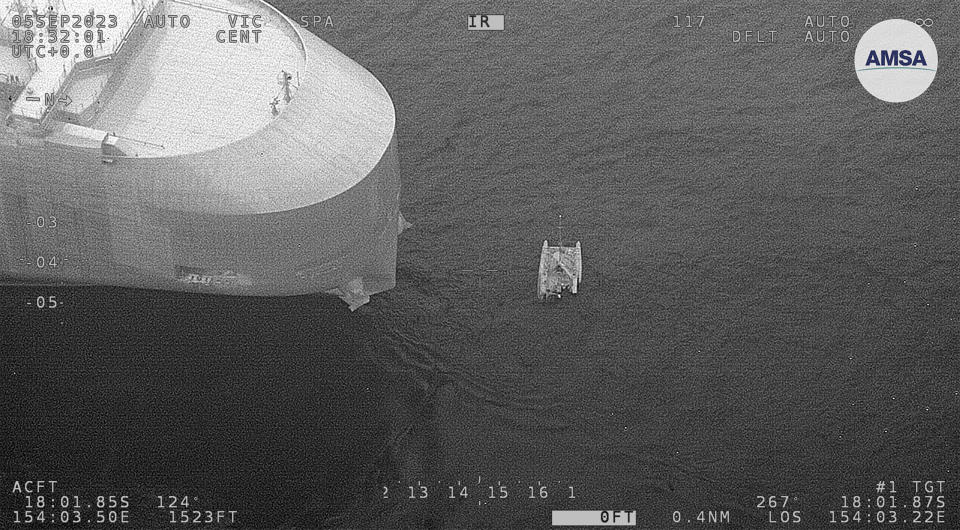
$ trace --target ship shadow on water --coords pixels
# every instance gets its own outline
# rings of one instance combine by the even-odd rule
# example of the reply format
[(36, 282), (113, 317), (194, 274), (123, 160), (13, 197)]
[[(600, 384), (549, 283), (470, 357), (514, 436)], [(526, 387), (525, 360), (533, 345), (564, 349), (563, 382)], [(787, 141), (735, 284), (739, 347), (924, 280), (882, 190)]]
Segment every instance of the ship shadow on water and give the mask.
[[(3, 288), (9, 320), (0, 333), (0, 345), (7, 358), (0, 384), (0, 401), (5, 402), (0, 440), (1, 469), (9, 477), (42, 476), (79, 495), (129, 494), (132, 520), (161, 526), (170, 516), (157, 507), (157, 495), (197, 496), (196, 509), (237, 510), (241, 527), (322, 527), (356, 519), (379, 479), (397, 474), (383, 467), (402, 464), (391, 422), (406, 406), (397, 402), (404, 380), (385, 376), (368, 356), (372, 354), (369, 317), (350, 313), (339, 299), (317, 296), (274, 298), (227, 297), (115, 288)], [(41, 311), (26, 305), (42, 291), (60, 301), (58, 309)]]

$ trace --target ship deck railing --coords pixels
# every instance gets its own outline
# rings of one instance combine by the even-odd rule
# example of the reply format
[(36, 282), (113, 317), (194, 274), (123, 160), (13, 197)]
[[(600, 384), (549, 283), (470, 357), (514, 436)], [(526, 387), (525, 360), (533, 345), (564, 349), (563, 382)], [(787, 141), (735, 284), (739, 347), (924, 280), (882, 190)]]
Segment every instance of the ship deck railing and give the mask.
[(234, 15), (243, 15), (246, 14), (238, 11), (232, 11), (224, 8), (213, 6), (194, 0), (168, 0), (174, 3), (177, 3), (200, 9), (203, 9), (211, 11)]

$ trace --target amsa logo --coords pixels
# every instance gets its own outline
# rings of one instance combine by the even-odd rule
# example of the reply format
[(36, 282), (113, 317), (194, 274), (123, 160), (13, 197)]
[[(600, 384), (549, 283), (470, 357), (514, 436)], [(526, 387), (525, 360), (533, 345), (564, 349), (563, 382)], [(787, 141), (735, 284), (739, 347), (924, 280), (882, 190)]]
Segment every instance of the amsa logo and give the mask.
[(938, 65), (938, 59), (936, 47), (930, 35), (919, 25), (911, 21), (899, 19), (891, 19), (879, 23), (871, 27), (860, 39), (855, 54), (856, 73), (863, 87), (874, 96), (886, 102), (903, 102), (911, 100), (922, 94), (934, 80)]
[(914, 53), (909, 50), (870, 50), (869, 54), (866, 61), (866, 68), (872, 65), (881, 67), (886, 66), (899, 66), (910, 67), (919, 65), (928, 66), (928, 65), (922, 50), (916, 50)]

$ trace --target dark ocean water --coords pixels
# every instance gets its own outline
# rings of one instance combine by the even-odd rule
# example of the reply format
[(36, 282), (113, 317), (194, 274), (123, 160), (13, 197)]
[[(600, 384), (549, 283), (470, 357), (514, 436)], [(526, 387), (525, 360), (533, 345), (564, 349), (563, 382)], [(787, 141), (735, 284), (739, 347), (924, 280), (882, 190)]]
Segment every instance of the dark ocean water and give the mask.
[[(292, 16), (344, 13), (347, 25), (317, 33), (373, 71), (393, 95), (397, 110), (405, 215), (416, 227), (402, 236), (398, 288), (374, 303), (381, 355), (416, 375), (435, 393), (431, 423), (437, 445), (435, 471), (443, 484), (483, 477), (579, 485), (579, 509), (635, 507), (651, 527), (668, 526), (672, 510), (730, 509), (741, 526), (763, 522), (754, 494), (798, 494), (807, 527), (822, 526), (841, 495), (869, 492), (877, 480), (938, 475), (956, 483), (960, 401), (960, 243), (957, 86), (955, 17), (929, 2), (908, 8), (889, 2), (854, 8), (825, 3), (793, 5), (685, 3), (677, 13), (653, 4), (619, 8), (615, 3), (450, 3), (439, 6), (281, 3)], [(867, 95), (851, 67), (856, 40), (870, 25), (887, 18), (937, 17), (931, 33), (944, 60), (929, 92), (910, 103), (889, 106)], [(557, 213), (564, 214), (565, 237), (584, 246), (585, 283), (581, 296), (547, 307), (533, 296), (538, 245), (554, 231)], [(466, 526), (481, 519), (510, 527), (542, 526), (562, 500), (498, 507), (438, 501), (445, 527)], [(846, 45), (801, 44), (803, 15), (850, 15), (852, 40)], [(766, 47), (729, 44), (733, 29), (777, 29), (784, 42)], [(507, 14), (505, 32), (466, 32), (463, 14), (478, 11)], [(673, 29), (673, 14), (705, 14), (708, 24), (699, 32)], [(501, 273), (457, 273), (463, 269), (499, 269)]]
[[(20, 314), (5, 325), (4, 417), (14, 418), (1, 437), (7, 474), (47, 473), (87, 491), (126, 488), (141, 496), (195, 491), (208, 508), (240, 509), (248, 527), (547, 527), (551, 509), (635, 509), (645, 528), (670, 527), (673, 511), (730, 510), (735, 527), (758, 527), (766, 515), (755, 508), (755, 495), (793, 495), (807, 528), (823, 527), (843, 495), (872, 495), (878, 480), (946, 480), (950, 521), (959, 525), (957, 486), (960, 423), (960, 198), (955, 17), (932, 2), (909, 8), (890, 2), (858, 7), (687, 3), (677, 12), (650, 4), (483, 3), (482, 12), (507, 14), (507, 32), (466, 32), (464, 15), (481, 9), (472, 3), (326, 3), (290, 0), (275, 4), (293, 18), (330, 15), (335, 25), (315, 33), (375, 73), (394, 98), (403, 187), (400, 206), (415, 228), (401, 235), (397, 286), (356, 314), (314, 297), (269, 300), (207, 298), (124, 290), (63, 291), (83, 308), (52, 319)], [(942, 64), (930, 91), (910, 103), (886, 105), (863, 91), (851, 67), (857, 37), (880, 19), (929, 15)], [(554, 236), (557, 214), (564, 214), (564, 240), (583, 242), (585, 276), (581, 295), (543, 306), (535, 298), (536, 267), (541, 241)], [(397, 499), (407, 485), (478, 482), (517, 485), (517, 496), (503, 503)], [(805, 45), (797, 42), (805, 14), (850, 15), (849, 45)], [(785, 42), (767, 47), (728, 44), (732, 29), (778, 29)], [(700, 30), (673, 29), (673, 14), (704, 14), (708, 23)], [(518, 499), (536, 482), (557, 486), (547, 500)], [(389, 501), (379, 498), (384, 484), (394, 490)], [(33, 292), (10, 291), (9, 303)], [(572, 484), (576, 500), (561, 495)]]

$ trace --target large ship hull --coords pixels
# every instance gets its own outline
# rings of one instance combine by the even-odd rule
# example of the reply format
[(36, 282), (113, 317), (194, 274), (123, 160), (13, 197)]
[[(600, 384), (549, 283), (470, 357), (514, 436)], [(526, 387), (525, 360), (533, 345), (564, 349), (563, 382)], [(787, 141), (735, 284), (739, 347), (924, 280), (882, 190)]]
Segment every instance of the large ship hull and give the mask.
[[(31, 139), (11, 129), (0, 137), (0, 269), (7, 277), (33, 281), (110, 285), (232, 295), (274, 296), (325, 293), (341, 296), (354, 308), (366, 302), (369, 296), (395, 286), (397, 236), (404, 223), (399, 212), (399, 183), (392, 101), (377, 80), (368, 72), (319, 39), (290, 23), (285, 32), (293, 31), (303, 49), (304, 63), (293, 99), (267, 126), (240, 140), (200, 152), (158, 156), (125, 153), (121, 156), (56, 135)], [(346, 153), (333, 148), (354, 143), (364, 152)], [(189, 104), (172, 104), (171, 112), (190, 112)], [(139, 73), (120, 70), (112, 81)], [(339, 127), (346, 129), (345, 138), (333, 138)], [(346, 175), (335, 187), (323, 180), (338, 179)]]

